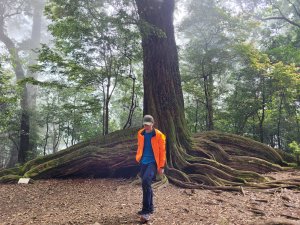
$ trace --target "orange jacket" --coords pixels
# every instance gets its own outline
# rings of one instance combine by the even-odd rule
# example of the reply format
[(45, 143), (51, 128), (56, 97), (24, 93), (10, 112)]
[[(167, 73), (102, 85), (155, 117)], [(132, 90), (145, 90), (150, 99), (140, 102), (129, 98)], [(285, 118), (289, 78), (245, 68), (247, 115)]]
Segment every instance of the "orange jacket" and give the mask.
[[(165, 166), (166, 158), (166, 137), (162, 132), (157, 129), (154, 129), (154, 135), (151, 140), (152, 147), (155, 159), (157, 166), (157, 168), (162, 168)], [(139, 130), (137, 135), (138, 141), (138, 147), (136, 155), (136, 161), (139, 162), (140, 162), (141, 159), (143, 154), (144, 146), (144, 133), (145, 133), (144, 129), (140, 129), (142, 130)]]

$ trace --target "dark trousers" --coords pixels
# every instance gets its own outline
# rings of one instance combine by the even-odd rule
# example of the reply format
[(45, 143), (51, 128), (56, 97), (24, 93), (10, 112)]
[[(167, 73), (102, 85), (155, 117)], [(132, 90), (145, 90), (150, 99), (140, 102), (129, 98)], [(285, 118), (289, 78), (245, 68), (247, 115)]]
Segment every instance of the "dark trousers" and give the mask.
[(153, 180), (156, 175), (157, 169), (156, 163), (154, 162), (155, 163), (145, 164), (141, 164), (141, 176), (142, 180), (143, 198), (143, 206), (142, 211), (145, 213), (149, 213), (153, 211), (153, 193), (151, 185)]

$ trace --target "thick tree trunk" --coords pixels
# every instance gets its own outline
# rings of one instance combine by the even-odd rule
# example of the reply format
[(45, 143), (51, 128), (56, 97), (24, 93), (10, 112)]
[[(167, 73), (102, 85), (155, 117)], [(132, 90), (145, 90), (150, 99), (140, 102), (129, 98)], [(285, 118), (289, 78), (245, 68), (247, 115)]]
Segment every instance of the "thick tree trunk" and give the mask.
[[(276, 170), (280, 168), (264, 162), (265, 159), (252, 160), (251, 154), (245, 157), (241, 156), (233, 157), (221, 147), (212, 141), (197, 137), (192, 141), (188, 133), (184, 115), (184, 104), (179, 71), (178, 66), (178, 58), (174, 34), (173, 20), (174, 0), (136, 0), (139, 15), (141, 20), (140, 24), (140, 28), (142, 35), (142, 39), (144, 66), (144, 113), (153, 115), (156, 120), (156, 126), (167, 135), (167, 164), (166, 173), (169, 180), (175, 184), (183, 187), (194, 188), (202, 188), (210, 186), (236, 186), (242, 183), (246, 183), (254, 179), (263, 181), (265, 179), (252, 172), (246, 172), (247, 168), (242, 168), (242, 161), (253, 171), (258, 171), (260, 167), (264, 171)], [(207, 91), (212, 91), (209, 82), (213, 82), (211, 77), (207, 82)], [(209, 111), (211, 116), (210, 123), (213, 127), (212, 112), (212, 107)], [(280, 157), (277, 153), (273, 152), (275, 157)], [(239, 188), (233, 187), (228, 189), (237, 189)], [(207, 96), (212, 97), (210, 92)], [(210, 99), (206, 102), (212, 103)], [(250, 153), (245, 150), (246, 155)], [(231, 151), (231, 147), (227, 150)]]
[(163, 133), (167, 134), (168, 142), (173, 145), (176, 144), (186, 148), (190, 148), (190, 140), (184, 114), (184, 103), (181, 85), (181, 81), (178, 64), (178, 55), (174, 36), (173, 17), (173, 13), (175, 5), (174, 0), (136, 0), (139, 15), (141, 20), (140, 24), (140, 28), (142, 35), (143, 59), (144, 69), (143, 79), (144, 87), (144, 114), (149, 114), (153, 115), (156, 121), (156, 125)]

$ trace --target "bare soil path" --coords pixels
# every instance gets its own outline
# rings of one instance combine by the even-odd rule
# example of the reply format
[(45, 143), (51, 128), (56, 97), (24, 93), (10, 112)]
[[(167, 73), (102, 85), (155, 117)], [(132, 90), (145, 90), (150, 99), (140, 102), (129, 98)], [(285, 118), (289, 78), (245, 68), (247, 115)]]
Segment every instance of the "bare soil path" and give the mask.
[[(136, 213), (140, 210), (142, 193), (140, 186), (131, 184), (132, 180), (98, 179), (70, 179), (66, 180), (42, 180), (36, 181), (32, 184), (23, 185), (12, 184), (0, 185), (0, 225), (17, 224), (51, 224), (102, 225), (139, 224), (139, 218)], [(245, 194), (233, 192), (227, 192), (203, 190), (192, 190), (179, 188), (169, 185), (154, 191), (155, 211), (148, 224), (158, 225), (183, 224), (219, 225), (234, 224), (238, 225), (259, 224), (300, 224), (300, 190), (276, 189), (257, 191), (245, 189)], [(268, 174), (273, 177), (279, 179), (294, 177), (300, 178), (300, 170)]]

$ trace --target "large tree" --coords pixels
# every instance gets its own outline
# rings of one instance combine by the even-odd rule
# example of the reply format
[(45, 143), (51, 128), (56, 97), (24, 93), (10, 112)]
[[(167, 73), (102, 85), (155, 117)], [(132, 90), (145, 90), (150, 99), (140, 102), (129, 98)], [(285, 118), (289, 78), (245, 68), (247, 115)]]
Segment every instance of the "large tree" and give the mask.
[[(279, 186), (292, 187), (299, 187), (299, 180), (290, 180), (282, 182), (273, 182), (258, 173), (282, 170), (287, 164), (284, 160), (290, 160), (284, 154), (260, 143), (239, 136), (212, 132), (207, 132), (191, 137), (187, 130), (184, 114), (184, 105), (178, 63), (178, 59), (174, 35), (173, 20), (174, 0), (136, 0), (138, 11), (140, 18), (139, 26), (142, 33), (142, 43), (144, 54), (144, 112), (153, 114), (156, 119), (156, 124), (168, 137), (167, 165), (166, 172), (167, 177), (171, 182), (183, 187), (194, 188), (216, 188), (230, 190), (240, 190), (241, 185), (260, 187), (275, 187)], [(33, 160), (20, 167), (9, 170), (0, 171), (0, 182), (9, 181), (17, 179), (21, 176), (37, 178), (80, 176), (114, 177), (119, 176), (131, 176), (137, 174), (138, 168), (134, 159), (136, 148), (136, 128), (117, 132), (80, 143), (58, 153)], [(263, 181), (265, 184), (256, 184)]]
[[(184, 112), (184, 105), (179, 68), (177, 48), (174, 35), (173, 18), (173, 14), (175, 5), (174, 0), (155, 1), (143, 0), (136, 0), (139, 15), (141, 20), (140, 25), (142, 36), (144, 74), (143, 78), (144, 88), (144, 113), (153, 115), (156, 120), (156, 126), (160, 128), (163, 132), (167, 134), (170, 152), (174, 152), (179, 146), (189, 150), (191, 141), (187, 130)], [(172, 160), (169, 160), (170, 165), (172, 165)]]
[[(41, 40), (42, 12), (44, 5), (44, 1), (18, 1), (6, 0), (0, 2), (0, 40), (4, 45), (9, 54), (11, 60), (11, 64), (16, 77), (16, 80), (19, 81), (23, 79), (27, 76), (28, 77), (36, 76), (36, 74), (31, 74), (24, 61), (23, 55), (28, 54), (29, 56), (28, 64), (31, 65), (35, 63), (36, 55), (32, 50), (38, 48)], [(18, 140), (14, 140), (14, 142), (18, 142), (17, 148), (12, 148), (10, 159), (8, 166), (12, 166), (18, 162), (23, 163), (30, 158), (30, 153), (34, 153), (36, 146), (36, 140), (34, 140), (34, 134), (32, 113), (35, 109), (36, 89), (29, 85), (23, 84), (20, 105), (21, 108), (19, 136)], [(16, 42), (9, 34), (7, 27), (14, 26), (20, 22), (18, 20), (22, 14), (25, 15), (32, 15), (32, 25), (31, 36), (21, 42)]]
[[(144, 114), (153, 114), (157, 121), (157, 125), (163, 132), (167, 134), (168, 147), (168, 161), (167, 174), (169, 179), (180, 186), (189, 187), (199, 187), (203, 184), (224, 184), (246, 182), (252, 179), (257, 174), (235, 170), (227, 167), (228, 165), (237, 169), (246, 170), (245, 167), (252, 167), (248, 159), (244, 159), (245, 166), (239, 166), (233, 165), (233, 161), (240, 161), (240, 158), (233, 159), (226, 151), (224, 153), (225, 148), (211, 147), (212, 143), (204, 143), (196, 139), (192, 140), (188, 132), (184, 115), (184, 106), (178, 62), (178, 56), (176, 44), (174, 36), (173, 15), (175, 4), (175, 0), (158, 0), (154, 1), (148, 0), (136, 0), (139, 15), (141, 20), (140, 27), (142, 35), (142, 39), (144, 66)], [(215, 161), (200, 157), (207, 153), (206, 150), (202, 149), (203, 145), (211, 151), (218, 150), (219, 160), (226, 165), (221, 165)], [(224, 140), (214, 140), (217, 142), (227, 142), (231, 139), (224, 136)], [(269, 170), (277, 170), (268, 163)], [(237, 176), (246, 178), (241, 180)], [(234, 145), (238, 141), (232, 141)], [(259, 159), (255, 163), (260, 164)], [(198, 180), (198, 184), (193, 183)], [(212, 138), (209, 134), (208, 139)], [(215, 159), (214, 155), (211, 159)]]

